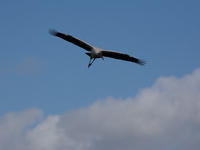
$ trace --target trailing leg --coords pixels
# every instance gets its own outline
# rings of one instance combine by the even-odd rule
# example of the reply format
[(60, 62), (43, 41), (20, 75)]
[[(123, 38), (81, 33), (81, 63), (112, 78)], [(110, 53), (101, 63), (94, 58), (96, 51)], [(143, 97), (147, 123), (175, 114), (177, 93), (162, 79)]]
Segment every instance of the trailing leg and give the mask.
[[(93, 58), (93, 61), (91, 57), (90, 56), (90, 59), (88, 67), (89, 68), (92, 64), (96, 58)], [(92, 62), (90, 61), (92, 60)]]

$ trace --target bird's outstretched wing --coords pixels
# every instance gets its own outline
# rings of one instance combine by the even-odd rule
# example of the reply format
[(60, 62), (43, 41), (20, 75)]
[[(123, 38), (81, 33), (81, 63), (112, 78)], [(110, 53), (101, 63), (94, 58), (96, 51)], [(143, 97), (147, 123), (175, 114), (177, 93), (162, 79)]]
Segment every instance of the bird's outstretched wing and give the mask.
[(142, 66), (143, 66), (147, 63), (145, 61), (135, 58), (127, 54), (122, 53), (114, 51), (104, 50), (102, 50), (102, 55), (106, 57), (109, 57), (122, 60), (133, 62), (138, 64)]
[(91, 50), (93, 47), (87, 43), (81, 40), (70, 35), (65, 34), (58, 32), (57, 31), (53, 29), (49, 29), (49, 32), (50, 34), (61, 38), (78, 46), (88, 51), (92, 51)]

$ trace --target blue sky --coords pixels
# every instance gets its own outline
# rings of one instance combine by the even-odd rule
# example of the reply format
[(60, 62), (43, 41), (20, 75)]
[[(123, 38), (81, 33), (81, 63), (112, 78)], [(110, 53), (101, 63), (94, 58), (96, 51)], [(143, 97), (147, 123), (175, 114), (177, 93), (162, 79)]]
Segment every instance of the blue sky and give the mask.
[[(48, 120), (60, 121), (60, 127), (69, 120), (79, 122), (81, 111), (85, 111), (85, 116), (90, 116), (94, 107), (97, 108), (96, 112), (105, 110), (109, 113), (117, 111), (109, 105), (111, 104), (122, 107), (126, 110), (126, 105), (121, 103), (132, 101), (131, 106), (135, 107), (137, 103), (148, 104), (148, 100), (144, 98), (148, 92), (158, 87), (161, 95), (160, 95), (163, 106), (165, 102), (177, 100), (177, 95), (168, 99), (161, 94), (166, 93), (173, 96), (173, 92), (182, 94), (184, 95), (187, 91), (184, 87), (188, 87), (192, 86), (191, 91), (197, 91), (196, 95), (193, 99), (187, 96), (183, 98), (194, 100), (194, 104), (190, 107), (197, 107), (199, 103), (198, 94), (200, 82), (197, 74), (200, 62), (200, 1), (182, 1), (178, 0), (160, 1), (155, 0), (149, 1), (92, 1), (88, 0), (84, 1), (66, 1), (62, 0), (48, 1), (28, 1), (22, 0), (18, 1), (10, 0), (6, 1), (0, 0), (0, 18), (1, 22), (0, 35), (1, 46), (0, 55), (0, 102), (1, 106), (0, 113), (2, 125), (9, 114), (20, 117), (27, 113), (33, 116), (33, 120), (22, 126), (26, 127), (34, 123), (35, 117), (42, 116), (44, 118), (35, 124), (38, 125), (48, 124), (53, 126)], [(49, 35), (48, 30), (53, 28), (60, 32), (72, 35), (83, 40), (92, 45), (103, 49), (119, 51), (147, 61), (146, 66), (142, 67), (137, 64), (108, 58), (95, 60), (92, 66), (88, 69), (89, 57), (83, 53), (87, 52), (79, 47), (78, 47), (59, 38)], [(188, 143), (180, 139), (178, 146), (170, 141), (160, 146), (151, 147), (154, 149), (173, 149), (179, 148), (180, 143)], [(105, 142), (111, 140), (105, 134), (101, 137), (97, 137), (97, 141), (102, 138)], [(70, 145), (55, 144), (55, 150), (57, 145), (63, 148)], [(81, 148), (90, 149), (89, 147), (81, 147), (82, 139), (78, 139)], [(31, 136), (35, 135), (37, 128), (33, 128)], [(97, 149), (98, 143), (93, 142), (93, 148)], [(191, 121), (199, 123), (194, 125), (200, 126), (199, 119)], [(192, 130), (191, 135), (198, 129), (199, 134), (199, 127)], [(149, 110), (155, 110), (149, 103)], [(172, 93), (173, 85), (178, 85)], [(37, 149), (43, 148), (39, 143)], [(134, 148), (132, 144), (126, 149)], [(154, 105), (154, 95), (151, 99)], [(105, 121), (100, 114), (100, 120)], [(147, 138), (140, 136), (141, 140)], [(85, 124), (92, 122), (87, 120)], [(194, 138), (194, 142), (200, 138)], [(195, 143), (189, 145), (194, 147)], [(110, 149), (117, 149), (111, 146)], [(187, 79), (188, 75), (192, 79)], [(190, 121), (186, 119), (184, 123)], [(132, 130), (134, 135), (136, 130)], [(192, 128), (190, 125), (186, 128)], [(143, 135), (141, 132), (137, 135)], [(181, 93), (178, 89), (182, 89)], [(28, 116), (23, 119), (30, 118)], [(123, 147), (123, 143), (119, 146)]]

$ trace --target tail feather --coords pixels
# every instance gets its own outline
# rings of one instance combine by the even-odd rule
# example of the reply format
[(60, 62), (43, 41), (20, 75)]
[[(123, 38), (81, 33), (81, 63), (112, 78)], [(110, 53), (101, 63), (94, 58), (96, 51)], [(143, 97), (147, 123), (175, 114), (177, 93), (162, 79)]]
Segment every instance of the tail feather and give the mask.
[(84, 53), (87, 55), (90, 57), (91, 57), (91, 53)]

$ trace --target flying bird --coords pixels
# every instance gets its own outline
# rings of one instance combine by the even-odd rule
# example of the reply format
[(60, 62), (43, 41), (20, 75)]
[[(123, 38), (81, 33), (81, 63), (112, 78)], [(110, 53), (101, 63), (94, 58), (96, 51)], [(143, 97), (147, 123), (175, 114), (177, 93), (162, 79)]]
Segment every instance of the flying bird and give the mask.
[(78, 46), (90, 52), (88, 53), (84, 53), (87, 54), (90, 58), (90, 62), (89, 60), (88, 68), (90, 67), (96, 58), (102, 58), (104, 61), (104, 57), (108, 57), (122, 60), (127, 61), (133, 62), (138, 64), (142, 66), (144, 66), (146, 62), (142, 60), (135, 58), (127, 54), (126, 54), (119, 52), (107, 50), (103, 50), (97, 47), (92, 46), (89, 44), (77, 38), (70, 35), (65, 34), (58, 32), (54, 29), (49, 29), (49, 32), (50, 34), (61, 38)]

